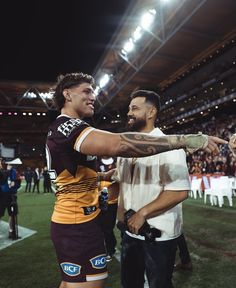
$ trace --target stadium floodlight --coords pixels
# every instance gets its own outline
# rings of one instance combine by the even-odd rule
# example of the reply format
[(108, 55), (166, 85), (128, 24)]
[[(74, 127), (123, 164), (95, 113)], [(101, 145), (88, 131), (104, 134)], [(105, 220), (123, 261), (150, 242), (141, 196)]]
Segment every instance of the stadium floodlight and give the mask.
[(94, 88), (94, 94), (97, 96), (98, 95), (100, 91), (100, 87), (99, 86), (96, 86), (95, 90)]
[(51, 92), (47, 92), (43, 93), (44, 92), (38, 94), (40, 95), (40, 96), (45, 99), (52, 99), (53, 98), (53, 94), (55, 93)]
[(146, 30), (148, 30), (151, 26), (151, 25), (154, 21), (156, 13), (156, 10), (154, 9), (150, 9), (142, 15), (141, 20), (141, 27)]
[(167, 3), (171, 0), (160, 0), (161, 3)]
[(137, 26), (133, 34), (133, 38), (134, 42), (138, 41), (141, 37), (142, 35), (142, 28), (139, 26)]
[(124, 44), (123, 49), (126, 53), (127, 53), (131, 52), (134, 48), (134, 43), (132, 38), (128, 38), (130, 39)]
[(100, 88), (101, 88), (105, 87), (108, 83), (110, 79), (110, 76), (108, 74), (104, 74), (100, 80), (99, 83)]

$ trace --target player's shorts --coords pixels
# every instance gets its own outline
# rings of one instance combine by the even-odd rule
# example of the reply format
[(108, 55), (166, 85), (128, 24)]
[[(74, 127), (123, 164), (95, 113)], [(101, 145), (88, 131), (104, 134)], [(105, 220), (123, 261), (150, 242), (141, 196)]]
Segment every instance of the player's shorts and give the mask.
[(107, 278), (108, 274), (107, 270), (105, 246), (104, 245), (104, 238), (99, 220), (100, 215), (91, 221), (79, 224), (62, 224), (51, 222), (51, 237), (56, 250), (57, 257), (63, 281), (68, 282), (82, 282), (99, 280)]

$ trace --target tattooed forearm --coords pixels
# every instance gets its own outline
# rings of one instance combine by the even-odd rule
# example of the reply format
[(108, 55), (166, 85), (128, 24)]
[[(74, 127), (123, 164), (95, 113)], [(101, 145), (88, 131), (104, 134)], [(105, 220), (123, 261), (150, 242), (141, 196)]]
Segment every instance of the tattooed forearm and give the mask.
[[(127, 156), (132, 157), (142, 157), (156, 154), (178, 148), (182, 148), (182, 146), (178, 145), (174, 147), (172, 142), (176, 142), (180, 144), (180, 140), (182, 136), (183, 135), (165, 136), (153, 137), (145, 134), (125, 133), (124, 133), (120, 135), (121, 139), (121, 152), (123, 157)], [(169, 140), (170, 136), (171, 138), (175, 137), (175, 141), (170, 142)]]
[(127, 133), (123, 133), (119, 136), (121, 137), (120, 150), (121, 156), (126, 157), (142, 157), (156, 154), (164, 152), (171, 150), (183, 148), (192, 153), (199, 149), (204, 149), (208, 144), (208, 136), (201, 134), (176, 135), (172, 135), (156, 136), (156, 137), (145, 134)]

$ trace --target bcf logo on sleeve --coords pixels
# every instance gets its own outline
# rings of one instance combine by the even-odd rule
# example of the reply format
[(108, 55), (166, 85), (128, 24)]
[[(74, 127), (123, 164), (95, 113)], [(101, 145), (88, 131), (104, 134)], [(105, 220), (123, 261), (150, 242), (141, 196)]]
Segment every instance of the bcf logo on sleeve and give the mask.
[(64, 263), (60, 263), (60, 265), (64, 273), (68, 275), (74, 277), (72, 276), (76, 276), (79, 275), (81, 270), (81, 266), (77, 264), (66, 262), (62, 262)]
[(103, 255), (99, 255), (91, 259), (90, 260), (91, 263), (93, 268), (97, 269), (101, 269), (105, 268), (107, 264), (105, 256), (106, 256), (104, 253)]

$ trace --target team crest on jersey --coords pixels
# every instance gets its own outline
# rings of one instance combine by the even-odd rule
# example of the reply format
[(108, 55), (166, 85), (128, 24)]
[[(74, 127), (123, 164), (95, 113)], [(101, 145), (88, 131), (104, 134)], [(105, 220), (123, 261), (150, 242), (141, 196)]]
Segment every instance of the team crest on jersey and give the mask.
[(60, 265), (64, 273), (68, 275), (73, 277), (79, 275), (81, 270), (81, 266), (77, 264), (66, 262), (62, 262), (64, 263), (60, 263)]
[(71, 119), (61, 124), (57, 129), (57, 131), (61, 132), (64, 136), (69, 137), (69, 136), (74, 129), (79, 126), (80, 126), (83, 121), (79, 119)]
[(103, 254), (101, 255), (99, 255), (91, 259), (90, 260), (91, 263), (93, 268), (97, 269), (101, 269), (105, 268), (107, 264), (105, 256), (107, 255)]

